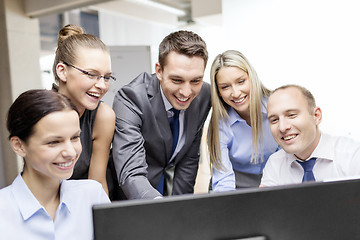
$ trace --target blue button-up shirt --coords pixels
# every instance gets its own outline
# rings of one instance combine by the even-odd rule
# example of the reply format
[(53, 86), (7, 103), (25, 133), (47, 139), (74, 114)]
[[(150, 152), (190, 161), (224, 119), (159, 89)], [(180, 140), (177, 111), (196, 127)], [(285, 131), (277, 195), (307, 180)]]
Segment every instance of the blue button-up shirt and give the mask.
[[(266, 108), (263, 105), (261, 110), (262, 114), (262, 130), (263, 142), (259, 142), (259, 154), (258, 165), (250, 162), (253, 149), (252, 148), (252, 129), (240, 115), (232, 108), (230, 106), (228, 112), (229, 118), (223, 121), (219, 120), (219, 132), (221, 156), (222, 162), (226, 170), (224, 171), (217, 169), (214, 165), (212, 180), (212, 191), (222, 191), (235, 190), (236, 183), (233, 169), (239, 172), (254, 174), (258, 175), (261, 174), (267, 160), (271, 154), (278, 150), (278, 145), (272, 137), (267, 116)], [(263, 161), (261, 164), (261, 154), (263, 157)]]
[(65, 180), (61, 182), (60, 193), (60, 203), (57, 209), (54, 221), (35, 197), (27, 186), (20, 173), (11, 185), (0, 190), (0, 239), (12, 239), (61, 240), (82, 239), (86, 240), (93, 239), (92, 208), (94, 204), (106, 203), (110, 202), (100, 183), (92, 180)]

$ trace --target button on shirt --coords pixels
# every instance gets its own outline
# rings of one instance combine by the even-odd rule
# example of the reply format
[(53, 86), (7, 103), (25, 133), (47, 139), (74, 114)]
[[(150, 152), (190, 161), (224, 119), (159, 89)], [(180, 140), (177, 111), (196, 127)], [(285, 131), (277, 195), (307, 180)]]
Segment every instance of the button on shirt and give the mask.
[[(250, 163), (252, 151), (252, 129), (239, 115), (233, 108), (229, 108), (228, 112), (229, 118), (223, 121), (219, 119), (219, 130), (221, 159), (226, 170), (224, 171), (218, 169), (214, 166), (213, 170), (212, 183), (213, 181), (212, 187), (213, 191), (222, 191), (235, 190), (235, 175), (233, 169), (240, 172), (248, 173), (257, 175), (261, 174), (266, 161), (270, 155), (279, 149), (279, 146), (273, 138), (270, 131), (266, 110), (264, 106), (262, 106), (262, 126), (263, 144), (259, 144), (259, 163), (257, 164)], [(260, 164), (260, 156), (263, 155), (264, 162)]]
[[(313, 168), (313, 173), (316, 181), (324, 181), (343, 180), (360, 177), (360, 143), (356, 142), (351, 139), (344, 137), (331, 136), (327, 134), (321, 133), (320, 141), (315, 149), (309, 158), (316, 157), (317, 159)], [(261, 185), (270, 186), (301, 183), (304, 171), (294, 155), (286, 153), (283, 149), (271, 155), (264, 169)]]
[(19, 174), (11, 185), (0, 190), (0, 221), (1, 239), (14, 239), (59, 240), (70, 240), (93, 239), (92, 208), (94, 204), (106, 203), (110, 202), (100, 183), (92, 180), (76, 180), (62, 181), (60, 189), (60, 203), (56, 212), (55, 222), (49, 215), (44, 208), (38, 201), (27, 186), (20, 174)]

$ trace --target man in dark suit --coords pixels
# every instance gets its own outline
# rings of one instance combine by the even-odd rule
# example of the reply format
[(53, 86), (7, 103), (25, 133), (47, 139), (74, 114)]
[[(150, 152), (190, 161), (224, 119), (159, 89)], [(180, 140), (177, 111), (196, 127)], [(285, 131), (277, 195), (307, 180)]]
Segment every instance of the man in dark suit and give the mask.
[(182, 194), (193, 193), (199, 158), (199, 149), (204, 122), (211, 106), (210, 85), (202, 82), (208, 56), (205, 42), (195, 33), (188, 31), (177, 31), (164, 38), (159, 47), (159, 59), (155, 66), (155, 74), (142, 73), (130, 83), (119, 90), (114, 99), (113, 108), (116, 114), (116, 128), (113, 143), (113, 159), (120, 186), (127, 199), (140, 199)]

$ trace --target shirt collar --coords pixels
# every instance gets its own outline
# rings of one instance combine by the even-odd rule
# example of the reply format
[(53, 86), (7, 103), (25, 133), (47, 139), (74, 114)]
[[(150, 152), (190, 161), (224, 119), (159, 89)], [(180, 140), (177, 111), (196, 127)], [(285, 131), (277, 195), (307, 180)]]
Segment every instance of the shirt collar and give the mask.
[(245, 120), (241, 118), (241, 116), (234, 110), (235, 109), (229, 106), (228, 113), (229, 116), (228, 121), (230, 125), (232, 125), (236, 123), (237, 122), (245, 122)]
[(331, 138), (328, 134), (320, 133), (321, 134), (319, 142), (317, 146), (311, 155), (311, 157), (313, 157), (325, 159), (332, 161), (335, 159), (335, 148), (332, 143)]
[(60, 182), (60, 202), (61, 208), (63, 208), (67, 209), (67, 211), (71, 213), (75, 206), (73, 206), (73, 202), (74, 202), (72, 194), (67, 193), (68, 187), (68, 181), (64, 180)]
[(42, 209), (46, 210), (43, 207), (35, 197), (30, 190), (24, 181), (21, 175), (22, 174), (19, 174), (14, 181), (11, 186), (12, 194), (13, 192), (14, 197), (24, 221), (28, 219), (38, 211)]
[[(162, 97), (164, 103), (165, 109), (167, 112), (168, 119), (169, 118), (173, 116), (173, 112), (171, 110), (173, 107), (164, 94), (160, 85), (160, 89)], [(184, 110), (180, 110), (180, 113), (184, 112)]]
[[(14, 197), (16, 202), (18, 206), (24, 221), (25, 221), (35, 214), (37, 212), (41, 210), (45, 211), (46, 212), (45, 208), (43, 207), (32, 193), (24, 181), (20, 173), (16, 178), (11, 186)], [(70, 213), (71, 211), (71, 203), (68, 199), (64, 197), (64, 188), (62, 183), (60, 186), (60, 204), (61, 208), (65, 207)], [(67, 181), (62, 181), (65, 182)]]
[(165, 107), (166, 111), (170, 111), (171, 107), (172, 109), (173, 107), (168, 100), (164, 94), (160, 85), (160, 89), (162, 97)]

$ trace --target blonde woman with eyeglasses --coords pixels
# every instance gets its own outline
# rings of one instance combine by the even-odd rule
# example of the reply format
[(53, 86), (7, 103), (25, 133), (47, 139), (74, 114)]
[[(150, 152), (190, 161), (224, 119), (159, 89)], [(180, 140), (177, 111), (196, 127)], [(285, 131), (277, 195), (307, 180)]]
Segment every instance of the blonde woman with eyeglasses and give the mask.
[(267, 118), (266, 105), (270, 91), (259, 80), (255, 70), (244, 55), (238, 51), (228, 50), (223, 53), (218, 55), (213, 62), (211, 69), (211, 82), (212, 114), (209, 127), (208, 143), (210, 155), (210, 160), (213, 166), (212, 179), (212, 191), (225, 191), (234, 190), (238, 188), (255, 187), (259, 186), (264, 166), (269, 156), (274, 152), (278, 150), (278, 146), (271, 134)]
[(111, 71), (111, 60), (109, 51), (103, 42), (95, 36), (90, 34), (86, 34), (81, 27), (73, 25), (66, 25), (59, 31), (58, 44), (53, 69), (55, 80), (54, 88), (60, 93), (68, 97), (78, 109), (80, 113), (81, 141), (83, 148), (81, 155), (75, 166), (71, 179), (94, 179), (101, 183), (105, 191), (109, 194), (106, 178), (106, 173), (111, 143), (113, 137), (115, 125), (115, 114), (111, 107), (100, 100), (109, 89), (111, 81), (115, 80)]

